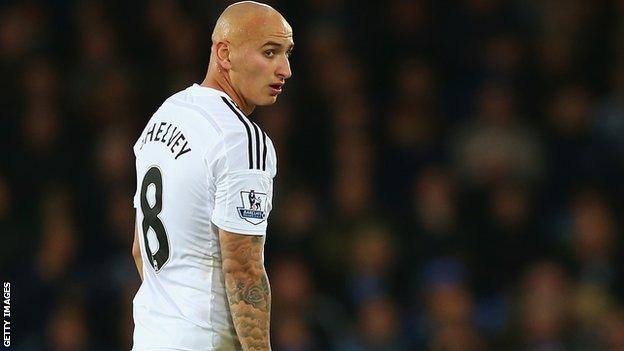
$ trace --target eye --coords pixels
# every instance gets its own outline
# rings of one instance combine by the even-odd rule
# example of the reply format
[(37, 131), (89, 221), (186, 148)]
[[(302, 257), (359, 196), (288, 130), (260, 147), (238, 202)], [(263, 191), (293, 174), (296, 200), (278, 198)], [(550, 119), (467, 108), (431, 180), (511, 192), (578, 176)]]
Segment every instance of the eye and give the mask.
[(275, 51), (273, 50), (267, 50), (264, 52), (265, 56), (269, 57), (269, 58), (274, 56), (275, 55)]
[(288, 50), (286, 53), (286, 56), (289, 57), (292, 55), (292, 50)]

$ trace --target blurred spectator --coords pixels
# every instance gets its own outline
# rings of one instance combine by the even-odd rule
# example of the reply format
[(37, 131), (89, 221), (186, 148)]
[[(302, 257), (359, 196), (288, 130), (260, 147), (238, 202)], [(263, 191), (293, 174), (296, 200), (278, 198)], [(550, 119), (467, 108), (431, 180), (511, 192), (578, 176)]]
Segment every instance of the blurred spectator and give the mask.
[(479, 229), (469, 234), (472, 240), (468, 246), (472, 263), (477, 267), (474, 274), (480, 293), (497, 295), (508, 291), (514, 287), (517, 277), (521, 275), (527, 264), (541, 257), (546, 253), (548, 241), (543, 236), (534, 219), (536, 210), (532, 190), (528, 185), (518, 182), (508, 181), (492, 186), (485, 201), (488, 215), (483, 223), (478, 223)]
[(17, 64), (31, 52), (45, 47), (48, 33), (46, 26), (48, 24), (45, 16), (40, 6), (35, 2), (25, 2), (27, 3), (15, 4), (3, 8), (2, 15), (0, 21), (0, 56), (5, 63)]
[(316, 234), (316, 228), (318, 227), (321, 208), (316, 194), (312, 192), (301, 185), (289, 191), (288, 196), (279, 200), (277, 210), (285, 214), (274, 221), (274, 226), (277, 230), (273, 242), (267, 244), (274, 248), (275, 252), (306, 252), (306, 250), (314, 247)]
[(393, 294), (395, 265), (397, 264), (397, 252), (392, 235), (388, 228), (378, 224), (361, 225), (353, 233), (349, 250), (349, 264), (346, 281), (349, 299), (354, 303), (356, 308), (366, 303), (370, 300)]
[(79, 298), (73, 297), (65, 301), (59, 301), (48, 322), (47, 332), (48, 334), (48, 346), (49, 350), (68, 351), (86, 350), (93, 346), (88, 344), (89, 337), (85, 307)]
[(33, 338), (24, 342), (19, 349), (27, 351), (33, 350), (58, 351), (75, 351), (92, 350), (96, 351), (103, 350), (100, 345), (94, 341), (89, 330), (88, 316), (88, 312), (84, 294), (78, 287), (69, 288), (58, 297), (53, 305), (53, 310), (46, 322), (45, 339)]
[(579, 194), (572, 202), (571, 215), (571, 248), (575, 257), (574, 261), (578, 266), (580, 283), (588, 283), (598, 287), (612, 287), (618, 274), (619, 265), (615, 265), (615, 253), (619, 251), (614, 240), (616, 230), (615, 221), (607, 203), (596, 193), (588, 192)]
[(467, 290), (461, 286), (461, 282), (445, 278), (442, 276), (434, 278), (437, 280), (429, 282), (426, 298), (428, 318), (431, 323), (434, 330), (439, 326), (450, 324), (470, 324), (472, 316), (472, 301)]
[(46, 284), (57, 284), (72, 274), (72, 265), (78, 254), (78, 249), (79, 245), (75, 227), (73, 211), (70, 196), (67, 188), (52, 186), (47, 194), (42, 205), (42, 233), (39, 246), (37, 250), (35, 268), (42, 282)]
[(520, 78), (518, 75), (523, 63), (524, 48), (519, 41), (519, 39), (508, 33), (502, 33), (489, 39), (486, 45), (483, 58), (486, 74), (489, 79), (513, 82)]
[(602, 154), (598, 153), (592, 140), (589, 127), (592, 118), (590, 114), (591, 98), (587, 89), (581, 86), (563, 86), (556, 91), (550, 103), (548, 117), (550, 126), (549, 149), (550, 181), (548, 185), (554, 199), (562, 200), (563, 194), (573, 190), (575, 184), (595, 181), (595, 176), (602, 171)]
[(384, 298), (380, 296), (364, 302), (360, 306), (357, 315), (357, 324), (353, 333), (341, 342), (338, 349), (348, 351), (358, 351), (405, 350), (407, 347), (406, 341), (401, 337), (400, 318), (397, 309), (392, 300)]
[(54, 298), (70, 284), (79, 275), (81, 270), (78, 264), (80, 241), (77, 237), (73, 205), (68, 188), (61, 184), (52, 184), (46, 187), (38, 213), (42, 221), (31, 228), (30, 235), (20, 243), (20, 256), (16, 257), (17, 261), (15, 267), (19, 273), (11, 275), (13, 285), (22, 292), (16, 296), (15, 311), (37, 311), (37, 313), (16, 313), (16, 324), (23, 326), (23, 334), (30, 336), (17, 342), (23, 342), (29, 339), (38, 339), (32, 336), (43, 332), (46, 319), (52, 312)]
[(605, 317), (600, 320), (601, 324), (598, 330), (599, 336), (600, 334), (601, 345), (605, 350), (610, 351), (618, 350), (624, 347), (624, 316), (621, 308), (607, 312)]
[(576, 290), (573, 300), (573, 316), (576, 321), (576, 332), (574, 338), (574, 342), (579, 348), (592, 349), (607, 349), (606, 333), (602, 331), (604, 327), (603, 321), (607, 320), (612, 303), (612, 300), (607, 291), (599, 287), (592, 286), (591, 284), (580, 284)]
[(289, 351), (304, 351), (321, 349), (319, 340), (315, 339), (308, 325), (301, 315), (289, 315), (285, 316), (280, 316), (279, 320), (276, 317), (274, 324), (273, 347), (277, 349)]
[(462, 129), (456, 137), (453, 152), (455, 166), (465, 180), (474, 185), (483, 185), (509, 178), (521, 181), (531, 182), (541, 179), (542, 165), (539, 138), (533, 129), (523, 123), (517, 115), (513, 94), (509, 87), (491, 82), (484, 85), (478, 98), (478, 103), (474, 118), (467, 127)]
[(537, 55), (546, 77), (555, 80), (560, 79), (566, 75), (574, 72), (586, 56), (586, 50), (590, 50), (591, 45), (587, 45), (587, 41), (581, 39), (589, 31), (592, 17), (597, 13), (596, 8), (581, 0), (564, 1), (558, 0), (551, 0), (547, 1), (533, 1), (531, 5), (537, 10), (538, 25), (536, 29), (539, 30), (538, 42), (539, 46), (539, 55)]
[(417, 349), (438, 350), (480, 350), (483, 345), (478, 332), (475, 327), (474, 302), (467, 288), (467, 278), (464, 265), (458, 260), (450, 256), (433, 261), (423, 268), (421, 276), (422, 280), (419, 285), (423, 287), (415, 291), (415, 295), (409, 300), (416, 306), (422, 304), (422, 310), (418, 309), (407, 314), (411, 320), (415, 329), (411, 335), (412, 341)]
[(510, 331), (512, 337), (516, 339), (509, 345), (518, 345), (522, 348), (533, 350), (565, 350), (570, 349), (572, 336), (570, 332), (572, 327), (570, 286), (567, 276), (559, 264), (551, 262), (538, 262), (529, 267), (522, 281), (519, 293), (518, 310), (519, 333), (515, 331)]
[(593, 122), (593, 128), (595, 131), (595, 138), (601, 153), (608, 157), (602, 172), (606, 177), (602, 179), (621, 194), (622, 190), (618, 176), (624, 168), (624, 125), (624, 57), (617, 57), (609, 81), (611, 88), (610, 92), (598, 104), (595, 118)]
[(395, 191), (389, 192), (382, 192), (382, 197), (393, 210), (403, 215), (408, 215), (406, 206), (402, 206), (405, 194), (410, 191), (411, 178), (404, 175), (410, 174), (426, 163), (438, 161), (445, 158), (441, 154), (442, 149), (441, 145), (445, 123), (444, 116), (439, 114), (436, 96), (436, 78), (432, 66), (422, 59), (411, 58), (401, 62), (391, 85), (396, 88), (395, 97), (385, 114), (386, 124), (381, 136), (385, 144), (380, 150), (379, 180), (378, 189), (384, 189), (391, 183)]
[(413, 198), (414, 218), (416, 225), (416, 230), (412, 233), (413, 239), (421, 238), (422, 242), (413, 245), (423, 245), (427, 250), (420, 247), (413, 247), (414, 252), (418, 252), (426, 257), (435, 257), (452, 253), (457, 253), (465, 243), (458, 228), (459, 221), (458, 214), (457, 192), (455, 181), (448, 171), (433, 166), (424, 170), (416, 180), (414, 184), (414, 194)]
[(277, 326), (273, 330), (276, 348), (287, 350), (308, 350), (327, 349), (332, 338), (339, 334), (344, 317), (331, 300), (324, 298), (316, 292), (312, 282), (310, 271), (305, 262), (295, 258), (283, 257), (272, 264), (270, 269), (272, 292), (272, 323)]
[(98, 180), (103, 184), (112, 186), (116, 184), (121, 184), (132, 176), (132, 160), (133, 154), (130, 150), (134, 144), (129, 134), (129, 131), (121, 126), (110, 128), (101, 132), (99, 140), (95, 141), (94, 166), (97, 171)]
[(338, 215), (348, 220), (361, 217), (365, 214), (370, 213), (372, 209), (373, 199), (372, 188), (373, 166), (373, 160), (371, 147), (366, 135), (354, 131), (343, 134), (335, 154), (336, 169), (334, 179), (334, 185), (333, 194), (335, 194), (336, 208)]
[(443, 325), (433, 333), (434, 334), (429, 350), (434, 351), (476, 351), (485, 349), (483, 343), (473, 329), (469, 324), (451, 325)]

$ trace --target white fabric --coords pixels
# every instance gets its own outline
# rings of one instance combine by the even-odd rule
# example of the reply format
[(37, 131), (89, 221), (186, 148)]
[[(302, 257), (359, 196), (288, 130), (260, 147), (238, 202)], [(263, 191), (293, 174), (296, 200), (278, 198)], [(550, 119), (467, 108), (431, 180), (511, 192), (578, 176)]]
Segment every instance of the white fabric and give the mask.
[[(240, 111), (225, 93), (195, 84), (167, 99), (151, 118), (134, 146), (137, 176), (137, 189), (134, 199), (143, 265), (144, 280), (134, 299), (134, 350), (236, 350), (240, 348), (231, 319), (223, 280), (218, 234), (218, 227), (231, 232), (250, 235), (265, 235), (268, 216), (271, 209), (273, 178), (276, 174), (276, 154), (271, 140)], [(156, 215), (166, 233), (167, 242), (160, 243), (149, 223), (144, 227), (144, 212), (157, 207), (158, 194), (154, 183), (142, 189), (146, 173), (155, 166), (162, 177), (161, 210)], [(170, 255), (155, 269), (153, 257), (147, 257), (146, 244), (155, 256), (168, 244)]]

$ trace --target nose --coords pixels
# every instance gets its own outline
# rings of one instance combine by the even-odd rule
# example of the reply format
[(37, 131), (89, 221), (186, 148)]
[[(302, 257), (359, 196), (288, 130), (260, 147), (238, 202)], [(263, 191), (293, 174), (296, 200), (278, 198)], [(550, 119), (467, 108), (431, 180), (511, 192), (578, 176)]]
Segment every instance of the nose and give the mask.
[(276, 75), (282, 79), (286, 79), (290, 78), (292, 74), (288, 57), (284, 56), (283, 56), (279, 63), (279, 64), (276, 71)]

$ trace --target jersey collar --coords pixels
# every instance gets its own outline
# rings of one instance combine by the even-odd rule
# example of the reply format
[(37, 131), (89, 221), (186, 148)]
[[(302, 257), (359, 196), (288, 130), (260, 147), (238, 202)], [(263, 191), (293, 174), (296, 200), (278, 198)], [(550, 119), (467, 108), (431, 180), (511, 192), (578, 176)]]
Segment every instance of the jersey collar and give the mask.
[(189, 89), (198, 95), (203, 95), (220, 96), (225, 97), (229, 99), (232, 99), (225, 92), (212, 88), (203, 86), (196, 83), (194, 83)]

